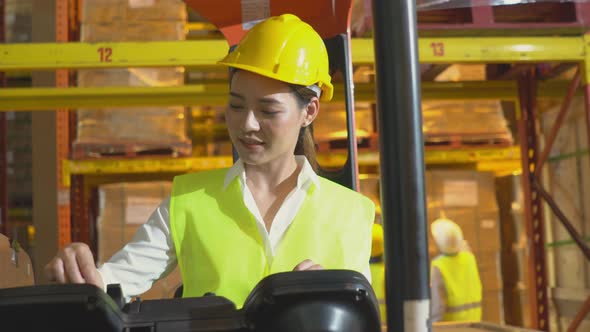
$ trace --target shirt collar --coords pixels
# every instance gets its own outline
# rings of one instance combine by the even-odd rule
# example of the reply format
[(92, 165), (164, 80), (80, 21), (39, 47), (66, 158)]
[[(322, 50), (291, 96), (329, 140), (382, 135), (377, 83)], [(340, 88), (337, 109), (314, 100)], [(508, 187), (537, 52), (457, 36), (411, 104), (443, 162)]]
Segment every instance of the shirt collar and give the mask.
[[(318, 189), (320, 184), (319, 180), (319, 176), (314, 171), (306, 157), (302, 155), (296, 155), (295, 158), (298, 165), (301, 166), (301, 170), (298, 176), (297, 183), (297, 188), (303, 188), (309, 185), (314, 184)], [(224, 189), (225, 191), (234, 179), (239, 178), (242, 184), (246, 183), (246, 178), (244, 164), (239, 158), (230, 169), (229, 167), (224, 180)]]

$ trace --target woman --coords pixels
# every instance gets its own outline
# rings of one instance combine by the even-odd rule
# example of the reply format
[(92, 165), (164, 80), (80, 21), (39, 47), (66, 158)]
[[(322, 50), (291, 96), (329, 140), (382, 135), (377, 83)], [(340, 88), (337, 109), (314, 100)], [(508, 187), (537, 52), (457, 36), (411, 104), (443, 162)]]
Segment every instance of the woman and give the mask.
[(240, 158), (231, 168), (184, 175), (174, 178), (171, 198), (161, 204), (145, 225), (141, 227), (133, 240), (99, 269), (95, 267), (93, 258), (86, 244), (73, 244), (63, 249), (45, 268), (49, 279), (62, 283), (90, 283), (102, 288), (111, 283), (120, 283), (127, 298), (144, 292), (157, 280), (179, 265), (184, 285), (183, 296), (201, 296), (209, 291), (228, 298), (240, 307), (256, 283), (269, 274), (294, 270), (343, 269), (358, 270), (370, 278), (369, 263), (374, 205), (368, 198), (316, 175), (312, 166), (316, 162), (310, 127), (319, 112), (320, 100), (331, 100), (333, 89), (330, 82), (328, 56), (322, 39), (311, 27), (292, 14), (267, 19), (250, 30), (237, 47), (219, 63), (231, 69), (229, 104), (226, 111), (226, 120), (230, 136)]

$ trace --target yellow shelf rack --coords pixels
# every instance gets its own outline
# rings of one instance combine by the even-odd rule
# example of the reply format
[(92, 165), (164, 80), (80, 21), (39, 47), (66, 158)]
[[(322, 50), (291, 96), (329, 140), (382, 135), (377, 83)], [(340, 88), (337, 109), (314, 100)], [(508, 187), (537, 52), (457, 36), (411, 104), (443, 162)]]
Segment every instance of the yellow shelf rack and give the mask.
[[(0, 44), (0, 71), (12, 71), (103, 68), (151, 67), (166, 67), (175, 66), (204, 68), (216, 66), (216, 62), (228, 51), (228, 44), (223, 40), (191, 40), (187, 41), (154, 42), (86, 43)], [(163, 106), (176, 105), (219, 104), (224, 102), (228, 87), (218, 82), (217, 84), (198, 84), (175, 87), (119, 87), (97, 88), (17, 88), (0, 90), (0, 111), (87, 107), (121, 106), (125, 107), (150, 105)], [(478, 37), (477, 41), (468, 37), (419, 38), (420, 59), (421, 63), (492, 63), (545, 62), (550, 61), (586, 63), (589, 55), (590, 36), (512, 37)], [(466, 82), (460, 83), (424, 83), (423, 99), (517, 99), (516, 82)], [(353, 64), (372, 64), (374, 60), (372, 39), (353, 39), (351, 44)], [(546, 82), (539, 85), (539, 95), (551, 97), (563, 96), (567, 86), (558, 82)], [(359, 101), (374, 100), (374, 90), (371, 84), (356, 84), (355, 96)], [(589, 81), (588, 67), (584, 66), (584, 80)], [(337, 91), (337, 100), (342, 100), (342, 91)]]
[[(16, 88), (0, 89), (0, 111), (52, 110), (58, 108), (93, 108), (116, 107), (169, 106), (223, 105), (227, 102), (228, 86), (224, 83), (208, 83), (169, 87), (114, 87), (92, 88)], [(513, 101), (518, 100), (516, 81), (474, 81), (470, 82), (422, 82), (422, 100), (475, 99), (491, 99)], [(567, 82), (559, 81), (545, 81), (538, 84), (538, 95), (542, 98), (557, 98), (566, 94), (567, 88)], [(375, 100), (374, 89), (374, 83), (356, 83), (355, 88), (355, 101), (362, 102), (371, 102)], [(333, 102), (344, 102), (344, 94), (342, 86), (336, 85)]]
[[(216, 61), (228, 52), (228, 44), (221, 40), (191, 40), (174, 42), (106, 43), (0, 44), (0, 71), (13, 72), (68, 69), (148, 67), (171, 67), (209, 68), (216, 65)], [(582, 65), (582, 78), (586, 86), (590, 80), (590, 37), (583, 34), (576, 36), (553, 36), (554, 31), (547, 31), (547, 35), (511, 37), (498, 36), (466, 37), (455, 36), (419, 37), (419, 62), (433, 64), (477, 63), (530, 63), (543, 62), (576, 63)], [(116, 87), (104, 89), (83, 88), (51, 89), (0, 89), (0, 111), (112, 106), (173, 105), (186, 105), (223, 102), (228, 87), (205, 84), (171, 88), (134, 88)], [(65, 161), (61, 173), (63, 181), (69, 181), (72, 175), (149, 173), (158, 172), (178, 173), (232, 165), (230, 157), (207, 158)], [(423, 99), (498, 99), (515, 101), (517, 113), (520, 108), (515, 82), (472, 82), (468, 83), (431, 83), (423, 83)], [(520, 168), (520, 152), (518, 147), (507, 148), (442, 151), (426, 151), (425, 160), (426, 164), (475, 163), (478, 169)], [(371, 39), (352, 39), (352, 60), (355, 65), (374, 64), (373, 43)], [(565, 96), (566, 86), (560, 83), (548, 82), (538, 82), (538, 96), (556, 97)], [(69, 204), (61, 207), (69, 213), (60, 216), (60, 240), (69, 238), (70, 229), (69, 210)], [(373, 100), (373, 88), (369, 85), (356, 84), (355, 93), (357, 100)], [(378, 153), (359, 153), (359, 165), (378, 165)], [(323, 165), (341, 165), (346, 156), (337, 154), (319, 157)], [(539, 287), (540, 295), (546, 291)]]
[[(104, 68), (151, 67), (168, 67), (173, 66), (194, 67), (212, 66), (228, 52), (228, 43), (224, 40), (190, 40), (184, 41), (149, 42), (113, 42), (85, 43), (81, 42), (55, 43), (0, 44), (0, 70), (7, 71)], [(585, 36), (492, 37), (485, 37), (470, 37), (442, 37), (438, 38), (424, 37), (419, 38), (419, 60), (423, 63), (496, 63), (532, 62), (584, 62), (588, 56), (587, 50), (589, 37)], [(351, 41), (352, 59), (353, 64), (374, 64), (373, 39), (355, 38)]]
[[(231, 156), (216, 156), (214, 157), (167, 158), (116, 159), (78, 160), (65, 160), (63, 167), (63, 175), (64, 185), (69, 186), (71, 175), (127, 174), (140, 173), (184, 173), (225, 167), (229, 167), (233, 164)], [(515, 147), (502, 148), (469, 149), (457, 150), (426, 150), (425, 155), (426, 164), (478, 163), (482, 163), (484, 168), (486, 164), (503, 162), (509, 170), (516, 171), (520, 168), (520, 147)], [(318, 160), (323, 167), (337, 167), (343, 165), (346, 160), (346, 155), (342, 153), (318, 154)], [(361, 152), (358, 156), (358, 163), (362, 166), (377, 166), (379, 162), (379, 154), (375, 152)]]
[[(224, 40), (188, 40), (190, 41), (163, 42), (8, 44), (0, 45), (0, 71), (50, 70), (65, 69), (183, 66), (204, 68), (216, 66), (216, 61), (227, 52), (228, 46)], [(144, 87), (74, 88), (62, 89), (48, 88), (0, 89), (0, 110), (20, 110), (89, 107), (120, 106), (124, 107), (209, 104), (222, 105), (227, 97), (227, 85), (223, 83), (210, 83), (188, 85), (177, 87)], [(469, 37), (451, 37), (419, 38), (420, 62), (427, 63), (502, 63), (554, 61), (563, 62), (586, 62), (589, 56), (587, 36), (537, 36), (533, 37), (479, 37), (477, 41)], [(230, 165), (230, 159), (185, 158), (180, 159), (73, 161), (67, 161), (64, 170), (64, 179), (69, 179), (70, 174), (126, 173), (158, 172), (163, 171), (182, 172)], [(423, 99), (498, 99), (515, 101), (519, 111), (516, 81), (489, 81), (485, 82), (426, 82), (422, 84)], [(514, 149), (496, 149), (445, 151), (426, 151), (426, 163), (476, 163), (483, 169), (502, 167), (514, 168), (520, 154)], [(372, 39), (353, 39), (351, 44), (353, 64), (372, 64), (374, 60)], [(538, 85), (539, 97), (557, 98), (564, 95), (567, 88), (567, 82), (546, 81)], [(357, 101), (374, 101), (374, 86), (370, 83), (355, 84), (355, 97)], [(358, 158), (361, 165), (376, 165), (378, 160), (377, 153), (361, 153)], [(345, 157), (341, 155), (333, 155), (323, 161), (325, 165), (340, 165)], [(343, 91), (336, 90), (336, 101), (342, 101)]]

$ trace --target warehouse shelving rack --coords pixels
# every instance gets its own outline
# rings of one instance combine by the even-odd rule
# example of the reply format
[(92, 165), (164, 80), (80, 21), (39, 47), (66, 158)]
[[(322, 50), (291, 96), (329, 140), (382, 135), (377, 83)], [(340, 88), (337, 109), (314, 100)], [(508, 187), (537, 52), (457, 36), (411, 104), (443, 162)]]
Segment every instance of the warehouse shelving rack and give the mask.
[[(77, 223), (73, 233), (72, 217), (87, 214), (88, 207), (83, 204), (84, 175), (105, 175), (138, 174), (160, 172), (171, 174), (230, 165), (230, 158), (205, 158), (76, 161), (68, 160), (69, 145), (68, 108), (95, 106), (186, 105), (221, 103), (227, 90), (226, 86), (205, 84), (168, 88), (68, 88), (68, 70), (88, 68), (157, 67), (177, 66), (194, 67), (211, 67), (227, 50), (227, 42), (218, 40), (135, 43), (68, 43), (68, 0), (56, 0), (58, 43), (16, 45), (0, 44), (0, 71), (57, 70), (56, 88), (0, 89), (0, 111), (54, 109), (58, 115), (58, 183), (60, 192), (71, 192), (71, 202), (60, 202), (59, 217), (59, 244), (63, 245), (73, 240), (84, 239), (89, 230), (87, 225)], [(520, 152), (516, 149), (428, 152), (425, 159), (435, 163), (485, 161), (520, 160), (522, 164), (527, 232), (531, 247), (529, 263), (531, 299), (534, 327), (548, 330), (548, 307), (541, 197), (547, 200), (552, 209), (560, 215), (558, 208), (544, 190), (537, 177), (554, 139), (547, 140), (545, 151), (541, 153), (537, 142), (536, 111), (536, 97), (555, 97), (566, 94), (561, 112), (566, 112), (569, 103), (581, 83), (588, 105), (590, 92), (590, 37), (585, 34), (554, 36), (550, 29), (545, 35), (510, 37), (487, 36), (486, 37), (456, 36), (419, 37), (420, 62), (432, 64), (476, 63), (508, 63), (531, 64), (542, 62), (576, 63), (581, 70), (569, 87), (553, 82), (538, 82), (531, 71), (525, 70), (518, 82), (425, 83), (423, 94), (425, 98), (490, 99), (514, 100), (517, 110), (520, 135)], [(373, 64), (373, 48), (371, 39), (353, 39), (352, 44), (353, 64)], [(372, 86), (359, 84), (357, 88), (357, 100), (372, 100)], [(588, 254), (587, 246), (573, 228), (569, 227), (575, 242)], [(571, 326), (575, 328), (590, 308), (588, 300)], [(360, 156), (360, 163), (376, 163), (375, 154), (365, 154)], [(0, 188), (2, 213), (6, 213), (5, 188)], [(326, 162), (341, 163), (343, 156), (335, 156)], [(560, 218), (564, 225), (572, 225), (564, 218)], [(0, 159), (0, 167), (5, 167), (5, 160)], [(590, 133), (590, 115), (587, 116), (588, 128)]]
[[(27, 70), (36, 69), (55, 70), (59, 68), (71, 69), (155, 66), (159, 67), (184, 65), (188, 67), (211, 67), (227, 50), (227, 42), (219, 40), (131, 43), (105, 43), (91, 44), (79, 43), (12, 45), (3, 46), (2, 70)], [(79, 107), (167, 105), (224, 105), (228, 90), (225, 83), (158, 88), (159, 87), (137, 88), (116, 87), (108, 88), (17, 88), (0, 90), (0, 109), (9, 110), (50, 109), (61, 107), (75, 108)], [(84, 202), (86, 197), (79, 194), (89, 194), (82, 175), (99, 174), (136, 174), (157, 172), (176, 173), (199, 170), (230, 165), (230, 159), (206, 158), (120, 160), (71, 161), (64, 157), (60, 185), (71, 186), (71, 200), (75, 223), (70, 231), (75, 240), (89, 241), (89, 236), (92, 232), (85, 221), (88, 209)], [(424, 99), (500, 99), (517, 102), (516, 83), (508, 81), (492, 82), (445, 82), (424, 84)], [(483, 167), (496, 167), (500, 161), (510, 161), (500, 166), (517, 170), (518, 151), (512, 148), (457, 151), (427, 151), (426, 162), (439, 164), (488, 162)], [(352, 44), (353, 64), (373, 64), (372, 41), (368, 39), (353, 39)], [(358, 84), (355, 88), (356, 101), (374, 101), (373, 84)], [(324, 158), (323, 166), (341, 166), (346, 158), (342, 154)], [(359, 158), (362, 165), (377, 165), (377, 154), (362, 153)], [(540, 89), (549, 96), (565, 88), (557, 84), (545, 84)], [(343, 91), (337, 87), (335, 100), (342, 101)], [(109, 63), (101, 55), (106, 50), (110, 50), (111, 58)], [(436, 39), (440, 42), (456, 43), (456, 38), (446, 40)], [(208, 49), (207, 53), (194, 51)], [(149, 58), (140, 58), (146, 54), (150, 54)]]
[[(0, 111), (0, 184), (7, 184), (7, 172), (8, 164), (6, 147), (7, 149), (7, 127), (6, 114)], [(6, 234), (6, 226), (8, 215), (8, 194), (6, 185), (0, 185), (0, 233)], [(4, 0), (0, 0), (0, 44), (5, 43), (5, 5)], [(6, 87), (6, 81), (5, 74), (0, 71), (0, 90)]]

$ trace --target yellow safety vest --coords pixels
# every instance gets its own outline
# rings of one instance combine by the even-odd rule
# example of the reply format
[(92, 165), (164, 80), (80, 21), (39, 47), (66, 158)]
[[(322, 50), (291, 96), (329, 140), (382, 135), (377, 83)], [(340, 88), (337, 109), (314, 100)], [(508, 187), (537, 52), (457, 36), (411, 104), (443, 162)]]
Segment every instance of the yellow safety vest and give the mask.
[(380, 312), (382, 322), (385, 323), (386, 319), (386, 313), (385, 290), (385, 269), (383, 259), (383, 255), (378, 257), (371, 257), (370, 267), (372, 279), (372, 286), (377, 298), (379, 302)]
[(455, 255), (442, 255), (436, 258), (432, 261), (432, 265), (438, 268), (441, 273), (444, 283), (447, 295), (446, 302), (447, 307), (446, 311), (443, 315), (443, 321), (480, 321), (482, 316), (482, 309), (481, 305), (482, 297), (482, 286), (476, 262), (475, 257), (471, 252), (463, 251)]
[(174, 179), (170, 204), (171, 232), (183, 281), (183, 297), (197, 297), (209, 292), (226, 297), (241, 307), (249, 293), (259, 281), (270, 274), (289, 271), (307, 258), (327, 269), (346, 269), (362, 272), (369, 260), (371, 248), (371, 231), (374, 218), (374, 205), (372, 201), (358, 193), (320, 177), (320, 187), (311, 186), (298, 213), (282, 239), (271, 262), (267, 260), (264, 244), (255, 219), (245, 205), (239, 179), (234, 179), (224, 190), (224, 180), (227, 169), (182, 175)]

